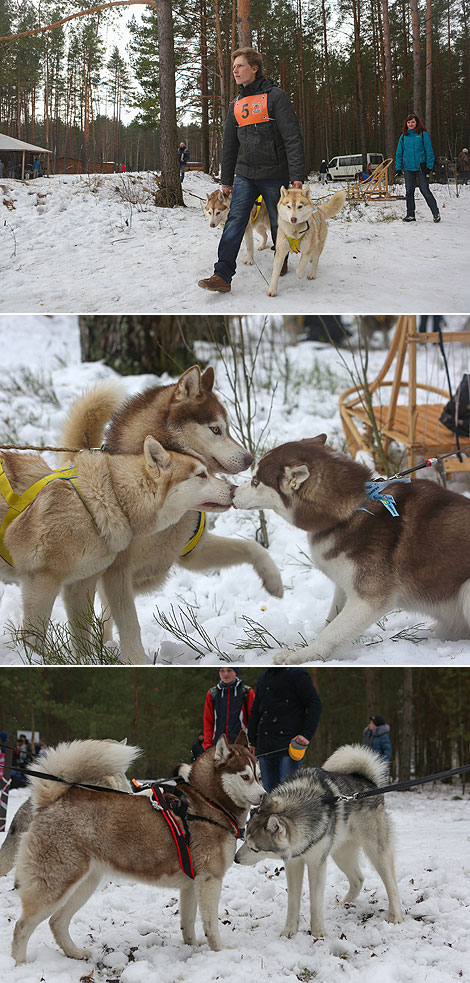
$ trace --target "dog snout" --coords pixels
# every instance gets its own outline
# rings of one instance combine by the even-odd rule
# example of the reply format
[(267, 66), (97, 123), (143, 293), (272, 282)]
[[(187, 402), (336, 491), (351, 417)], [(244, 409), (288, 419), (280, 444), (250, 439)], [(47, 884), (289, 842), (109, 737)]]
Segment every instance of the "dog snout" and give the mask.
[(230, 483), (229, 485), (229, 489), (231, 501), (233, 501), (235, 494), (237, 490), (238, 486)]
[(293, 216), (291, 216), (291, 223), (293, 224), (297, 223), (298, 220), (297, 217)]
[(244, 455), (244, 469), (248, 468), (252, 463), (254, 459), (250, 452), (246, 451)]

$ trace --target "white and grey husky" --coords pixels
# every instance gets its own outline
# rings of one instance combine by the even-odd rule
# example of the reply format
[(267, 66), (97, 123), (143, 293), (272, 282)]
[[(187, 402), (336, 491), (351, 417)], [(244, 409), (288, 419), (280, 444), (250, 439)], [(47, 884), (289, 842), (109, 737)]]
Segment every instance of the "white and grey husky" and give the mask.
[(336, 796), (347, 796), (384, 784), (386, 766), (376, 752), (359, 745), (345, 745), (333, 753), (321, 768), (301, 769), (271, 791), (251, 816), (246, 829), (246, 841), (234, 858), (237, 863), (251, 865), (266, 857), (279, 857), (285, 862), (288, 890), (288, 906), (286, 922), (281, 934), (290, 938), (298, 932), (302, 883), (305, 865), (308, 872), (310, 892), (310, 920), (312, 936), (324, 936), (323, 903), (327, 857), (331, 856), (349, 880), (349, 889), (341, 903), (353, 902), (361, 890), (363, 879), (358, 860), (361, 847), (381, 877), (389, 899), (389, 920), (394, 923), (402, 922), (402, 917), (394, 867), (391, 822), (385, 811), (383, 796), (378, 795), (357, 801), (333, 801)]

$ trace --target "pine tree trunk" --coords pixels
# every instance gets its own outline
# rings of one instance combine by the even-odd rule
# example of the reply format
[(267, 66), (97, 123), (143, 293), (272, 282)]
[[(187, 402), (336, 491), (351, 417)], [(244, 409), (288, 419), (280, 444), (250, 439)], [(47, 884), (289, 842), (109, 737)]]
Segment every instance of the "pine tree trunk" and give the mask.
[(413, 671), (408, 667), (403, 670), (403, 680), (402, 711), (399, 750), (399, 770), (398, 777), (399, 781), (406, 781), (410, 779), (411, 775), (411, 755), (413, 743)]
[(250, 4), (250, 0), (237, 0), (237, 15), (238, 41), (239, 47), (252, 47), (251, 21), (250, 18), (251, 13)]
[(201, 69), (200, 83), (201, 93), (201, 137), (202, 147), (201, 158), (203, 169), (205, 173), (209, 173), (209, 112), (208, 67), (207, 22), (207, 5), (206, 0), (200, 0), (200, 47)]
[(180, 179), (177, 152), (178, 141), (177, 136), (174, 45), (172, 8), (171, 0), (155, 0), (157, 14), (160, 79), (160, 144), (161, 178), (160, 188), (155, 200), (159, 206), (170, 207), (184, 204)]
[(392, 72), (392, 63), (388, 0), (382, 0), (383, 38), (385, 69), (385, 138), (384, 142), (385, 146), (385, 157), (394, 159), (395, 141), (393, 103)]
[(423, 116), (421, 106), (421, 55), (420, 32), (420, 26), (418, 0), (410, 0), (410, 5), (412, 20), (413, 52), (413, 69), (414, 73), (413, 88), (413, 110), (422, 120)]

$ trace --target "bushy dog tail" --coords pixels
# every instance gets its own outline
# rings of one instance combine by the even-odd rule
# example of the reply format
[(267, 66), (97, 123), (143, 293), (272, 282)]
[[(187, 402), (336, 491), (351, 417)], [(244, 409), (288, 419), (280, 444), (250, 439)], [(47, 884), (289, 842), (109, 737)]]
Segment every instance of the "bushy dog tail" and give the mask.
[[(72, 404), (63, 425), (61, 439), (63, 445), (70, 448), (85, 449), (100, 447), (102, 443), (105, 426), (124, 400), (126, 395), (123, 384), (113, 379), (103, 381), (82, 393)], [(61, 454), (63, 463), (70, 459), (70, 455)]]
[[(55, 748), (49, 749), (47, 754), (34, 762), (34, 770), (61, 778), (67, 783), (105, 784), (109, 786), (124, 789), (126, 781), (124, 774), (134, 760), (141, 752), (140, 748), (111, 741), (78, 740), (68, 743), (61, 743)], [(31, 777), (32, 799), (34, 811), (55, 801), (67, 792), (69, 785)]]
[(341, 190), (334, 193), (331, 199), (324, 204), (319, 206), (319, 209), (323, 214), (326, 219), (334, 217), (344, 205), (347, 197), (346, 192)]
[(368, 747), (358, 744), (344, 745), (336, 750), (323, 764), (322, 768), (327, 771), (349, 774), (355, 773), (363, 776), (378, 786), (385, 784), (388, 773), (387, 764), (379, 754)]

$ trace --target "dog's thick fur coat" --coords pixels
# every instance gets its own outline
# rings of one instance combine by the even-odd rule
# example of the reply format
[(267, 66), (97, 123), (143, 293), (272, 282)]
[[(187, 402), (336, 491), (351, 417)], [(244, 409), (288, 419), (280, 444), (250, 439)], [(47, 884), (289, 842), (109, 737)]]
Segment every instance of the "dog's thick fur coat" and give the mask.
[[(75, 457), (79, 494), (67, 480), (56, 479), (41, 490), (28, 507), (11, 522), (5, 533), (5, 544), (13, 561), (13, 568), (1, 557), (0, 570), (3, 579), (20, 581), (22, 590), (24, 626), (29, 643), (35, 648), (50, 618), (55, 598), (63, 590), (68, 619), (79, 631), (98, 577), (108, 583), (107, 595), (111, 613), (117, 624), (124, 657), (127, 651), (132, 655), (140, 633), (132, 590), (107, 572), (120, 552), (126, 552), (138, 537), (146, 539), (158, 531), (175, 526), (188, 509), (211, 508), (225, 510), (231, 506), (232, 486), (212, 476), (198, 458), (166, 450), (151, 436), (145, 436), (137, 453), (113, 455), (85, 450)], [(2, 456), (3, 468), (14, 490), (21, 493), (51, 471), (46, 462), (37, 455), (4, 452)], [(0, 523), (8, 509), (7, 501), (0, 497)]]
[[(236, 848), (236, 836), (232, 823), (213, 803), (229, 812), (240, 827), (244, 824), (250, 805), (258, 805), (264, 793), (259, 777), (259, 768), (243, 733), (234, 745), (228, 745), (224, 735), (191, 766), (184, 790), (191, 817), (191, 853), (196, 876), (192, 880), (181, 871), (173, 838), (161, 813), (153, 809), (147, 795), (117, 795), (75, 787), (67, 788), (36, 778), (32, 780), (34, 819), (29, 831), (23, 835), (17, 857), (16, 880), (24, 911), (15, 928), (12, 954), (18, 964), (26, 961), (28, 939), (36, 927), (47, 917), (57, 943), (70, 958), (87, 958), (90, 953), (74, 944), (69, 933), (70, 919), (92, 894), (104, 873), (114, 872), (136, 880), (180, 889), (180, 919), (184, 942), (195, 946), (195, 919), (198, 904), (208, 944), (216, 951), (222, 948), (218, 925), (218, 903), (224, 874), (233, 860)], [(60, 746), (43, 759), (41, 767), (47, 773), (59, 774), (67, 780), (94, 783), (101, 774), (128, 767), (139, 750), (105, 742), (79, 741)]]
[(335, 192), (331, 199), (322, 205), (315, 206), (311, 199), (308, 185), (304, 185), (302, 189), (282, 188), (277, 208), (278, 214), (278, 228), (272, 274), (267, 296), (276, 296), (283, 263), (288, 253), (294, 251), (289, 239), (298, 240), (298, 246), (295, 250), (301, 253), (296, 272), (297, 277), (301, 279), (307, 274), (307, 280), (315, 279), (319, 259), (325, 243), (328, 230), (327, 219), (334, 217), (346, 202), (346, 194), (343, 190)]
[(348, 657), (352, 642), (372, 624), (394, 608), (401, 608), (426, 614), (437, 620), (439, 633), (446, 639), (470, 638), (470, 500), (427, 479), (416, 479), (409, 483), (393, 482), (385, 490), (394, 497), (399, 516), (394, 518), (380, 502), (366, 499), (365, 484), (373, 477), (367, 467), (325, 446), (326, 434), (282, 445), (271, 451), (259, 462), (251, 482), (238, 487), (233, 504), (239, 508), (273, 509), (294, 526), (307, 532), (311, 554), (316, 566), (335, 582), (335, 591), (326, 627), (310, 645), (295, 652), (281, 652), (273, 661), (285, 664)]
[[(196, 365), (187, 370), (176, 383), (165, 386), (155, 386), (129, 399), (121, 406), (121, 392), (110, 383), (100, 384), (79, 397), (72, 406), (63, 435), (63, 442), (69, 447), (100, 446), (105, 421), (110, 420), (105, 437), (106, 447), (111, 454), (140, 454), (146, 434), (151, 433), (167, 448), (197, 457), (205, 464), (210, 473), (234, 474), (247, 468), (252, 460), (252, 455), (231, 437), (227, 412), (213, 391), (214, 371), (210, 366), (202, 374)], [(137, 536), (119, 556), (108, 573), (104, 585), (106, 595), (116, 591), (121, 583), (137, 592), (154, 592), (164, 581), (174, 563), (198, 571), (249, 563), (253, 566), (268, 591), (276, 596), (282, 596), (283, 589), (279, 571), (267, 551), (257, 543), (247, 540), (219, 537), (205, 530), (195, 549), (184, 557), (180, 554), (194, 532), (196, 515), (189, 510), (177, 523), (156, 535)], [(122, 653), (123, 660), (136, 663), (147, 661), (139, 637), (134, 636)]]
[[(244, 233), (244, 241), (247, 255), (244, 261), (244, 265), (254, 265), (254, 244), (253, 233), (255, 232), (261, 237), (262, 243), (257, 247), (259, 252), (267, 247), (267, 238), (270, 227), (269, 215), (263, 199), (258, 209), (256, 202), (252, 209), (249, 220)], [(207, 194), (204, 206), (204, 215), (208, 221), (210, 228), (224, 227), (228, 217), (232, 194), (227, 195), (220, 190), (216, 190), (210, 194)]]
[(329, 854), (349, 879), (349, 889), (341, 903), (353, 902), (361, 890), (363, 879), (358, 860), (361, 847), (381, 877), (388, 895), (391, 922), (400, 923), (402, 919), (394, 866), (393, 841), (390, 821), (385, 811), (383, 796), (374, 796), (358, 801), (323, 801), (331, 796), (343, 795), (348, 796), (384, 784), (386, 765), (376, 752), (358, 745), (346, 745), (334, 752), (321, 768), (300, 769), (271, 791), (250, 818), (246, 831), (246, 841), (236, 855), (235, 862), (250, 865), (265, 857), (280, 857), (285, 863), (288, 888), (288, 906), (286, 922), (281, 934), (290, 938), (298, 932), (302, 883), (305, 865), (308, 872), (310, 892), (310, 924), (312, 936), (324, 936), (323, 903), (327, 858)]

